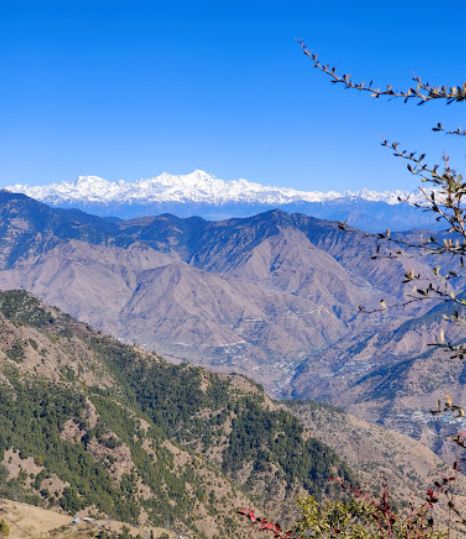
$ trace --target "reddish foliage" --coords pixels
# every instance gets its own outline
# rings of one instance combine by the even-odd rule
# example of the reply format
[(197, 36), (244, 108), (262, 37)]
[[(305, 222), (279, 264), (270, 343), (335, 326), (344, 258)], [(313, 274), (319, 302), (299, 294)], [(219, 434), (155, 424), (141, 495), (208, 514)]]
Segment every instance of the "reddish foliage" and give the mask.
[[(411, 512), (404, 522), (409, 532), (413, 533), (425, 532), (433, 523), (430, 512), (434, 505), (439, 502), (440, 495), (446, 499), (448, 508), (461, 519), (457, 522), (466, 525), (466, 520), (462, 518), (454, 502), (454, 498), (450, 486), (457, 479), (456, 472), (459, 464), (455, 463), (453, 467), (455, 473), (444, 477), (434, 483), (434, 488), (427, 489), (425, 502), (418, 507), (411, 506)], [(348, 485), (339, 477), (333, 477), (329, 480), (339, 485), (342, 491), (357, 499), (363, 500), (366, 504), (374, 509), (372, 514), (373, 522), (383, 534), (389, 533), (387, 537), (391, 537), (395, 527), (399, 526), (401, 516), (393, 509), (390, 501), (389, 490), (387, 486), (384, 487), (379, 497), (375, 498), (358, 488), (354, 488)], [(294, 530), (283, 531), (279, 524), (257, 515), (253, 509), (245, 508), (238, 511), (240, 515), (244, 516), (252, 525), (256, 526), (258, 530), (272, 533), (275, 539), (301, 539)], [(341, 530), (333, 530), (337, 535)]]
[(258, 530), (269, 532), (272, 533), (274, 538), (279, 539), (289, 539), (293, 537), (296, 539), (301, 539), (296, 536), (292, 530), (283, 531), (279, 523), (275, 523), (266, 519), (266, 518), (257, 516), (253, 509), (245, 508), (238, 511), (238, 514), (245, 516), (253, 525), (257, 525)]

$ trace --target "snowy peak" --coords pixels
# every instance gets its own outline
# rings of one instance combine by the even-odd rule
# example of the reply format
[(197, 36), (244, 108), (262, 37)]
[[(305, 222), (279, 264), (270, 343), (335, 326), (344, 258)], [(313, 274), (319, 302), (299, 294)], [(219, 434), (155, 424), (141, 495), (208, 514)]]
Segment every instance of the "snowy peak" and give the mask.
[(252, 182), (242, 178), (234, 180), (222, 180), (202, 170), (196, 170), (186, 175), (174, 175), (166, 172), (154, 177), (129, 182), (124, 180), (112, 181), (96, 176), (81, 176), (73, 181), (67, 181), (41, 186), (30, 186), (23, 184), (17, 184), (6, 187), (8, 191), (23, 193), (38, 200), (54, 204), (129, 204), (148, 205), (160, 203), (195, 203), (215, 205), (222, 205), (230, 203), (281, 205), (303, 202), (325, 202), (352, 198), (375, 202), (381, 201), (392, 205), (398, 203), (398, 197), (416, 196), (405, 192), (397, 191), (388, 191), (380, 192), (367, 190), (339, 192), (303, 191), (290, 188), (273, 186)]

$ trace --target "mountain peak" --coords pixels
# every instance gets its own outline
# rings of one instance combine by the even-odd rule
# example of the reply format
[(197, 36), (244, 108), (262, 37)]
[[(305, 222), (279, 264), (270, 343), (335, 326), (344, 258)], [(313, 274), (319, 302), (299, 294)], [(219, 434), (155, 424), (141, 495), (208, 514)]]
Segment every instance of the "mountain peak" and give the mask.
[(78, 176), (74, 183), (77, 185), (90, 185), (90, 186), (98, 184), (103, 185), (107, 185), (112, 183), (110, 181), (98, 176), (90, 175), (84, 175), (82, 176)]
[(188, 174), (174, 175), (167, 172), (148, 178), (144, 178), (130, 182), (125, 180), (111, 181), (95, 175), (79, 176), (75, 181), (66, 181), (40, 186), (30, 186), (23, 184), (10, 185), (6, 189), (10, 191), (21, 192), (39, 200), (57, 205), (74, 203), (89, 204), (134, 204), (147, 205), (157, 203), (172, 203), (233, 204), (243, 203), (282, 206), (288, 204), (306, 202), (324, 202), (358, 198), (364, 200), (374, 202), (378, 201), (397, 205), (399, 196), (405, 197), (410, 194), (399, 191), (388, 191), (380, 192), (364, 189), (357, 191), (338, 192), (334, 191), (304, 191), (291, 188), (263, 184), (240, 178), (233, 180), (223, 180), (202, 169), (196, 169)]

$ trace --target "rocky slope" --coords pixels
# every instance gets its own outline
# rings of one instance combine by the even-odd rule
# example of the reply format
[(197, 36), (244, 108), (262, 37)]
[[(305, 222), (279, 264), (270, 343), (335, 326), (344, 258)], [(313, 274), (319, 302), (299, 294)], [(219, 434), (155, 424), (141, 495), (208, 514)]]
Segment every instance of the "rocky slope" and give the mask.
[[(358, 478), (367, 491), (378, 493), (382, 482), (387, 485), (400, 507), (407, 507), (416, 499), (419, 504), (423, 504), (426, 485), (444, 475), (447, 465), (422, 444), (394, 430), (375, 425), (333, 406), (297, 402), (289, 405), (289, 409), (321, 440), (337, 451), (354, 469)], [(460, 474), (457, 493), (464, 503), (466, 494), (464, 477)]]
[[(454, 445), (449, 442), (449, 437), (466, 427), (466, 421), (456, 413), (450, 413), (439, 416), (431, 414), (431, 410), (436, 409), (438, 400), (444, 401), (446, 395), (450, 395), (456, 404), (464, 405), (466, 398), (465, 384), (466, 380), (464, 361), (450, 358), (450, 353), (428, 346), (435, 341), (441, 327), (446, 328), (441, 316), (452, 312), (444, 305), (438, 305), (425, 314), (407, 321), (394, 328), (387, 328), (360, 340), (354, 339), (353, 344), (344, 350), (336, 348), (311, 361), (305, 362), (293, 382), (295, 397), (304, 396), (324, 401), (331, 401), (362, 417), (407, 434), (424, 443), (450, 462), (459, 457)], [(446, 325), (447, 339), (452, 342), (465, 342), (463, 326)]]

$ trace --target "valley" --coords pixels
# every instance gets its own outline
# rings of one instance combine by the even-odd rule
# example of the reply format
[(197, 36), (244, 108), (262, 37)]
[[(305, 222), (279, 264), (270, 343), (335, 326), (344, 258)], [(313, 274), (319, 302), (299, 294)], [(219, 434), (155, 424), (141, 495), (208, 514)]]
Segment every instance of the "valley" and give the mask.
[[(382, 298), (391, 305), (404, 300), (409, 292), (399, 277), (412, 268), (424, 276), (432, 274), (428, 261), (410, 258), (370, 260), (376, 246), (373, 239), (354, 229), (342, 231), (336, 223), (276, 210), (251, 217), (212, 222), (197, 218), (184, 219), (166, 215), (129, 220), (104, 219), (73, 210), (54, 209), (19, 194), (0, 193), (0, 226), (0, 289), (25, 289), (100, 331), (159, 353), (176, 362), (187, 361), (219, 372), (244, 374), (263, 384), (268, 393), (275, 398), (312, 399), (341, 406), (360, 417), (389, 427), (420, 440), (450, 462), (453, 456), (444, 436), (465, 425), (462, 418), (433, 419), (429, 411), (446, 392), (459, 402), (465, 397), (462, 361), (452, 363), (442, 352), (428, 347), (439, 330), (440, 306), (426, 302), (371, 315), (358, 312), (359, 304), (371, 310)], [(450, 334), (451, 339), (461, 339), (461, 335)]]

